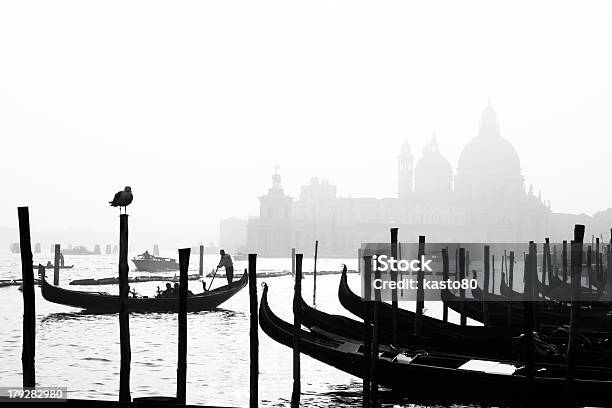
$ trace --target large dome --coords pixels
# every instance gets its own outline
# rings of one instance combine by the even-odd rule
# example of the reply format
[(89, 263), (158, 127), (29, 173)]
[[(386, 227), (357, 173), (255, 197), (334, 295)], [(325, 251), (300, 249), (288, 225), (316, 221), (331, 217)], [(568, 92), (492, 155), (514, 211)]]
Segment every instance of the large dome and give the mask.
[(495, 112), (489, 103), (483, 112), (478, 136), (470, 141), (463, 150), (459, 158), (457, 172), (461, 176), (498, 176), (515, 178), (521, 176), (520, 162), (518, 154), (510, 142), (500, 136), (499, 128)]

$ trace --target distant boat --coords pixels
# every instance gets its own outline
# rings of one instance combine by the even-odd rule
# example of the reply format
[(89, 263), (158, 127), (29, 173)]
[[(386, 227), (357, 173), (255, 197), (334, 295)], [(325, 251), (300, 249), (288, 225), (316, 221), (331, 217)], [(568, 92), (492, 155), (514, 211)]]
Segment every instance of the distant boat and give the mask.
[[(75, 266), (73, 265), (61, 265), (60, 264), (59, 269), (71, 269)], [(48, 264), (40, 264), (46, 269), (53, 269), (55, 265), (51, 264), (47, 263)], [(39, 265), (38, 264), (34, 264), (32, 268), (37, 269)]]
[[(145, 276), (134, 276), (128, 277), (128, 283), (151, 282), (155, 281), (174, 282), (179, 282), (181, 277), (177, 275), (171, 276), (147, 275)], [(119, 284), (119, 277), (109, 277), (111, 278), (91, 279), (93, 278), (75, 280), (71, 281), (68, 285), (98, 285)], [(188, 274), (188, 280), (197, 280), (202, 277), (198, 274)]]
[[(56, 303), (79, 308), (96, 313), (118, 313), (120, 308), (119, 296), (101, 292), (91, 292), (70, 290), (51, 285), (43, 278), (41, 282), (41, 289), (43, 297), (48, 301)], [(240, 279), (229, 285), (225, 285), (212, 290), (189, 296), (187, 300), (187, 311), (194, 312), (214, 309), (229, 299), (245, 287), (248, 281), (248, 276), (245, 272)], [(130, 312), (178, 312), (178, 305), (177, 297), (129, 297), (127, 307)]]
[(132, 259), (132, 261), (135, 265), (137, 270), (141, 271), (150, 272), (175, 271), (179, 270), (179, 264), (176, 259), (170, 258), (159, 257), (149, 254), (147, 250), (146, 252)]
[(87, 247), (83, 246), (75, 246), (71, 248), (62, 248), (61, 251), (64, 255), (96, 255), (96, 252), (87, 250)]
[(234, 261), (244, 261), (248, 260), (248, 254), (242, 253), (243, 252), (239, 252), (232, 256), (232, 257)]

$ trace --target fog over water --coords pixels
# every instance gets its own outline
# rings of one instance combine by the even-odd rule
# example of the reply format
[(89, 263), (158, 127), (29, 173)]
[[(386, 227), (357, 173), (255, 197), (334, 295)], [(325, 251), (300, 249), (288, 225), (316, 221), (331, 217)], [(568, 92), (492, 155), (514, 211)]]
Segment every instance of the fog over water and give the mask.
[(218, 240), (218, 221), (224, 217), (258, 215), (258, 196), (266, 192), (274, 166), (279, 163), (285, 191), (295, 197), (312, 175), (327, 178), (337, 185), (339, 195), (389, 197), (396, 196), (396, 156), (403, 140), (408, 139), (416, 155), (435, 132), (441, 152), (455, 167), (462, 148), (477, 132), (480, 115), (489, 98), (497, 111), (502, 134), (517, 149), (527, 186), (533, 183), (556, 212), (592, 213), (610, 206), (612, 192), (601, 187), (612, 151), (611, 59), (606, 51), (612, 32), (609, 3), (593, 2), (588, 4), (456, 2), (418, 4), (401, 2), (370, 3), (341, 1), (298, 4), (279, 2), (184, 3), (140, 2), (95, 4), (65, 1), (61, 2), (2, 2), (0, 15), (0, 137), (2, 141), (0, 227), (16, 228), (16, 205), (30, 205), (33, 230), (73, 230), (115, 234), (117, 212), (106, 207), (113, 194), (129, 184), (136, 198), (130, 208), (132, 230), (142, 234), (164, 232), (177, 246)]

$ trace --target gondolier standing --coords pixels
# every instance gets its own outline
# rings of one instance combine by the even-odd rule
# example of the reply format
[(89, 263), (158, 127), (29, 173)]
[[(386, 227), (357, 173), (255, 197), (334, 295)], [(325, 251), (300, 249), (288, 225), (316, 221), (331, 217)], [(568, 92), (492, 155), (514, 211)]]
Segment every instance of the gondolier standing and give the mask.
[(221, 258), (217, 268), (219, 268), (224, 267), (228, 284), (231, 284), (233, 280), (233, 264), (231, 256), (228, 254), (222, 249), (220, 251)]

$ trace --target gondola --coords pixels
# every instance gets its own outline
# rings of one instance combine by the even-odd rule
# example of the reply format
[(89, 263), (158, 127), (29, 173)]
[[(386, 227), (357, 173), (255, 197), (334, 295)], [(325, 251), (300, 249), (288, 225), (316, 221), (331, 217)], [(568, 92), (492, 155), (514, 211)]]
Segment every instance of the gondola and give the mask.
[[(446, 353), (467, 354), (484, 358), (510, 360), (524, 357), (525, 345), (523, 341), (525, 337), (521, 334), (510, 336), (473, 337), (439, 336), (418, 336), (413, 333), (413, 327), (404, 327), (400, 325), (398, 329), (398, 341), (400, 346), (407, 347), (424, 347), (428, 349)], [(302, 324), (316, 334), (326, 337), (341, 336), (355, 339), (364, 340), (364, 326), (362, 322), (344, 316), (328, 314), (310, 306), (301, 298)], [(544, 333), (534, 333), (534, 347), (536, 361), (555, 363), (564, 363), (567, 346), (568, 333), (564, 330), (552, 331), (544, 331)], [(612, 367), (612, 353), (606, 339), (598, 341), (592, 340), (583, 336), (577, 340), (577, 360), (586, 365), (594, 365)], [(379, 328), (379, 342), (387, 344), (393, 344), (393, 333), (386, 328)]]
[[(489, 321), (491, 326), (508, 326), (508, 308), (512, 308), (511, 319), (511, 325), (515, 327), (521, 327), (524, 323), (523, 302), (504, 302), (488, 301), (488, 305)], [(462, 299), (448, 290), (441, 290), (441, 297), (445, 304), (451, 309), (459, 313), (463, 312), (469, 318), (482, 322), (484, 322), (482, 302), (472, 298), (468, 299)], [(552, 302), (536, 302), (537, 313), (536, 317), (538, 324), (543, 324), (553, 326), (561, 326), (569, 324), (570, 309), (567, 307), (562, 308), (558, 305), (553, 303)], [(585, 329), (589, 329), (609, 332), (612, 331), (612, 316), (604, 309), (597, 308), (595, 309), (583, 309), (580, 316), (579, 327)]]
[[(581, 292), (581, 304), (583, 308), (608, 310), (612, 310), (612, 302), (606, 300), (598, 294), (593, 294), (594, 296), (583, 298), (586, 294)], [(523, 302), (523, 294), (509, 288), (505, 280), (505, 275), (503, 272), (500, 285), (500, 295), (493, 295), (498, 296), (500, 301), (503, 300), (507, 301), (511, 296), (513, 302)], [(562, 304), (566, 304), (570, 302), (558, 300), (560, 299), (555, 296), (551, 296), (551, 292), (547, 291), (545, 293), (539, 292), (552, 301)], [(538, 286), (535, 287), (542, 287), (541, 282), (537, 281)], [(480, 298), (477, 294), (473, 297), (480, 299)], [(564, 299), (569, 299), (569, 297), (565, 297)], [(486, 295), (491, 297), (491, 294)], [(477, 291), (481, 289), (478, 288)]]
[[(396, 350), (381, 344), (377, 367), (377, 380), (379, 384), (390, 388), (395, 392), (408, 395), (415, 401), (429, 401), (478, 402), (516, 404), (522, 403), (525, 397), (526, 380), (523, 363), (508, 361), (493, 361), (464, 356), (440, 354), (421, 349), (406, 349)], [(361, 341), (339, 336), (335, 339), (322, 337), (300, 328), (299, 348), (301, 352), (329, 365), (355, 376), (363, 378), (365, 371), (364, 347)], [(612, 370), (581, 367), (576, 370), (574, 401), (581, 405), (590, 404), (600, 406), (609, 404), (609, 396), (612, 389)], [(528, 397), (539, 406), (559, 406), (567, 401), (565, 374), (566, 370), (564, 365), (537, 365), (533, 386), (536, 391)], [(293, 345), (293, 326), (276, 316), (270, 309), (267, 300), (268, 288), (265, 283), (259, 310), (259, 324), (263, 331), (274, 340), (288, 347)]]
[[(119, 313), (119, 296), (100, 292), (91, 292), (70, 290), (51, 285), (43, 278), (41, 282), (42, 297), (51, 302), (76, 307), (95, 313)], [(188, 312), (194, 312), (214, 309), (229, 299), (246, 286), (248, 278), (245, 272), (241, 278), (230, 285), (225, 285), (212, 290), (189, 296), (187, 302), (187, 308)], [(128, 297), (128, 308), (130, 312), (178, 312), (178, 297)]]
[[(421, 321), (426, 335), (437, 336), (466, 337), (470, 338), (479, 337), (511, 337), (521, 335), (522, 328), (493, 327), (475, 326), (461, 326), (443, 321), (429, 316), (423, 315)], [(363, 301), (361, 297), (353, 292), (348, 285), (347, 276), (344, 268), (338, 288), (338, 298), (342, 306), (357, 317), (363, 319), (364, 315)], [(391, 305), (387, 303), (381, 302), (379, 306), (379, 320), (381, 328), (391, 329), (392, 325), (391, 317), (392, 309)], [(413, 328), (415, 323), (416, 313), (403, 309), (398, 309), (398, 319), (402, 327)]]
[[(498, 326), (493, 327), (477, 326), (462, 326), (436, 319), (425, 315), (421, 316), (422, 331), (424, 335), (433, 337), (440, 336), (449, 336), (455, 338), (473, 338), (516, 337), (521, 335), (524, 326), (522, 310), (512, 314), (512, 325), (507, 327), (507, 308), (503, 319), (498, 312), (497, 319)], [(341, 277), (338, 292), (338, 298), (343, 307), (356, 316), (363, 319), (364, 311), (362, 298), (353, 292), (348, 285), (346, 274), (344, 272)], [(585, 342), (601, 344), (605, 348), (612, 348), (607, 341), (612, 331), (601, 329), (595, 330), (580, 330), (586, 337)], [(390, 304), (381, 302), (379, 309), (379, 323), (382, 330), (390, 330), (392, 326), (392, 309)], [(416, 314), (411, 311), (399, 308), (398, 313), (398, 321), (401, 327), (412, 329), (415, 323)], [(541, 323), (539, 329), (541, 334), (552, 335), (556, 333), (565, 331), (567, 323), (554, 325)], [(472, 316), (482, 318), (482, 303), (473, 300), (465, 300), (471, 304)], [(458, 314), (461, 308), (457, 304), (460, 300), (454, 299)], [(520, 313), (520, 318), (515, 317)], [(567, 336), (563, 332), (561, 336)]]
[[(545, 285), (538, 279), (535, 280), (535, 289), (540, 293), (548, 298), (568, 301), (571, 299), (572, 289), (571, 284), (564, 281), (553, 275), (549, 277), (549, 284)], [(608, 296), (605, 292), (599, 290), (600, 285), (596, 285), (592, 288), (581, 286), (581, 301), (594, 302), (604, 301)]]

